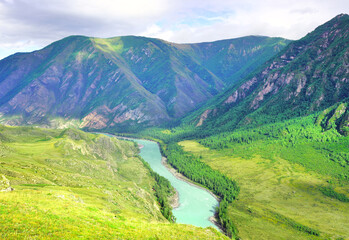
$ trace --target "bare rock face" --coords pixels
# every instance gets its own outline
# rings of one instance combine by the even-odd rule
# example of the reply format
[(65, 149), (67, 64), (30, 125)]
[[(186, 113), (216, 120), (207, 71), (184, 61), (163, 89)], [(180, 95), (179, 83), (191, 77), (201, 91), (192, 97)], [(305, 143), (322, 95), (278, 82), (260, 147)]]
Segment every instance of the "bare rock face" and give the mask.
[(228, 104), (235, 103), (245, 98), (249, 91), (255, 87), (258, 82), (256, 77), (253, 77), (253, 78), (249, 80), (244, 83), (227, 98), (224, 102), (224, 104)]
[(198, 122), (196, 126), (197, 126), (197, 127), (202, 125), (203, 123), (208, 117), (211, 113), (214, 114), (216, 110), (209, 109), (205, 111), (203, 112), (205, 113), (202, 113)]
[(113, 122), (116, 123), (121, 123), (125, 121), (131, 120), (136, 121), (139, 123), (141, 123), (150, 119), (144, 116), (146, 115), (139, 109), (133, 109), (135, 110), (130, 110), (114, 117)]
[(109, 121), (110, 120), (104, 117), (104, 116), (99, 114), (95, 111), (94, 111), (90, 113), (85, 117), (81, 120), (83, 121), (80, 126), (81, 128), (100, 129), (106, 128)]
[(2, 174), (2, 179), (0, 179), (0, 192), (7, 192), (14, 191), (14, 187), (13, 189), (10, 185), (10, 181), (3, 175)]

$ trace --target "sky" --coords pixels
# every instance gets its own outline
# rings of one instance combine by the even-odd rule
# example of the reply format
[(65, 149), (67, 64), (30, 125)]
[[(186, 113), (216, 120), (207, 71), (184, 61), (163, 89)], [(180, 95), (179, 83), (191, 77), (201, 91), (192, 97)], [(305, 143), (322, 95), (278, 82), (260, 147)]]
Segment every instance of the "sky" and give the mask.
[(129, 35), (135, 35), (160, 38), (171, 42), (182, 43), (188, 43), (201, 42), (240, 37), (250, 35), (261, 35), (275, 37), (282, 37), (295, 40), (302, 37), (330, 19), (341, 13), (349, 13), (349, 0), (212, 0), (0, 0), (0, 59), (16, 52), (26, 52), (41, 49), (52, 42), (71, 35), (82, 35), (94, 37), (111, 37)]

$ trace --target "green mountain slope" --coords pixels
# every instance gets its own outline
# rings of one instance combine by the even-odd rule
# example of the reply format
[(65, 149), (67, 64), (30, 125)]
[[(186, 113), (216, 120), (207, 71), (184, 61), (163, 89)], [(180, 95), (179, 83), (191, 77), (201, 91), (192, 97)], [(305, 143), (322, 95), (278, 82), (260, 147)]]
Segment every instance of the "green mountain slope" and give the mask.
[(39, 51), (16, 54), (0, 61), (0, 112), (7, 124), (49, 124), (53, 118), (77, 119), (81, 128), (100, 129), (111, 128), (124, 131), (146, 126), (160, 125), (174, 121), (214, 96), (280, 51), (290, 41), (279, 38), (256, 37), (254, 36), (201, 44), (176, 44), (157, 39), (130, 36), (105, 39), (72, 36), (56, 42)]
[(213, 228), (204, 229), (187, 225), (171, 224), (162, 215), (153, 190), (155, 182), (149, 171), (138, 158), (138, 150), (133, 143), (119, 140), (102, 135), (89, 134), (75, 130), (51, 130), (28, 127), (0, 127), (0, 239), (25, 239), (29, 238), (42, 239), (74, 239), (79, 238), (90, 239), (227, 239)]
[(229, 87), (229, 85), (237, 82), (253, 71), (276, 54), (278, 52), (284, 48), (290, 41), (280, 38), (272, 38), (260, 36), (249, 36), (231, 40), (223, 40), (210, 43), (191, 44), (191, 48), (192, 56), (204, 66), (225, 82)]
[(195, 120), (195, 124), (202, 125), (206, 129), (219, 129), (223, 131), (244, 126), (254, 126), (260, 124), (273, 122), (293, 117), (302, 116), (327, 108), (340, 101), (346, 101), (349, 96), (349, 86), (348, 82), (349, 76), (348, 66), (349, 58), (349, 16), (342, 14), (314, 30), (303, 38), (290, 44), (277, 55), (241, 82), (227, 91), (221, 96), (213, 101), (190, 118)]

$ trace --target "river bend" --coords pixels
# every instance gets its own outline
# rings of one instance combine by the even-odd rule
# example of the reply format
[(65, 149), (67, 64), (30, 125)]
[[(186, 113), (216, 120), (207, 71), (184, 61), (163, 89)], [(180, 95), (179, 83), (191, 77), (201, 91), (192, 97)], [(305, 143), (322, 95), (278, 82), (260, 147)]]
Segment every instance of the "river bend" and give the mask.
[(207, 191), (198, 187), (192, 185), (182, 180), (175, 177), (162, 163), (162, 158), (158, 144), (151, 141), (134, 139), (132, 140), (143, 146), (140, 151), (140, 155), (145, 161), (149, 163), (152, 169), (160, 175), (168, 179), (172, 185), (177, 191), (179, 195), (179, 207), (173, 209), (173, 213), (176, 218), (178, 223), (190, 224), (195, 226), (204, 227), (212, 226), (212, 227), (218, 228), (208, 219), (214, 215), (215, 209), (218, 205), (218, 201)]

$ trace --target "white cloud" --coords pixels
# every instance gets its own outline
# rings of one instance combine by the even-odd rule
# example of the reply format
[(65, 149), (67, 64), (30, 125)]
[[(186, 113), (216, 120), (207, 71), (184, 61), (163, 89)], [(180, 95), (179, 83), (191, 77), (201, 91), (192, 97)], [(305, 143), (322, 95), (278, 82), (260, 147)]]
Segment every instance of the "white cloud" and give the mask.
[(101, 0), (97, 1), (93, 0), (0, 0), (0, 58), (17, 51), (28, 51), (43, 47), (51, 42), (70, 35), (82, 35), (102, 37), (108, 37), (124, 35), (141, 35), (160, 38), (175, 42), (199, 42), (238, 37), (248, 35), (255, 35), (278, 36), (293, 39), (298, 39), (319, 25), (329, 20), (337, 14), (349, 12), (349, 0), (286, 0), (282, 1), (278, 0), (187, 0)]
[(120, 0), (101, 0), (97, 1), (93, 0), (77, 0), (72, 2), (70, 1), (66, 2), (69, 6), (73, 13), (78, 12), (81, 14), (88, 16), (92, 16), (112, 19), (116, 20), (120, 19), (141, 18), (158, 16), (163, 14), (167, 9), (168, 4), (166, 1), (156, 0)]

